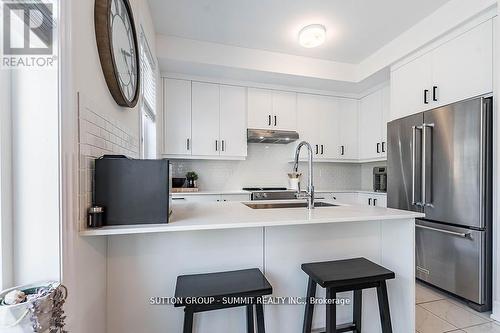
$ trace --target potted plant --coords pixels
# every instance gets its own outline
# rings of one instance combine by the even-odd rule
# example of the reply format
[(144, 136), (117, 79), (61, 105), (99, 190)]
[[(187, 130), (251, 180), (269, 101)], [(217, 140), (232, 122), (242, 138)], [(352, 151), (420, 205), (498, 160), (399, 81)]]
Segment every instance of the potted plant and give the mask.
[(186, 177), (189, 189), (190, 188), (195, 188), (196, 186), (196, 180), (198, 179), (198, 175), (193, 171), (191, 171), (186, 173)]

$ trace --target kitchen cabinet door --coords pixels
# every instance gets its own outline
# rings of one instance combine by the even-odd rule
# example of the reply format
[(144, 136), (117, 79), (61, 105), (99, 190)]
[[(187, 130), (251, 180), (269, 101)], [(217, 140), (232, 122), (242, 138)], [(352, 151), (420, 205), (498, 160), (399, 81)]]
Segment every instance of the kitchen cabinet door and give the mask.
[(163, 79), (164, 89), (164, 122), (163, 126), (164, 150), (164, 154), (177, 155), (191, 155), (192, 142), (191, 137), (191, 81), (172, 79)]
[(436, 89), (436, 96), (434, 96), (436, 101), (433, 101), (434, 107), (445, 105), (473, 97), (488, 93), (493, 91), (493, 25), (492, 20), (483, 23), (471, 30), (444, 44), (439, 47), (432, 52), (432, 84), (429, 89)]
[(317, 158), (320, 159), (338, 159), (340, 156), (340, 126), (341, 128), (339, 110), (339, 99), (334, 97), (326, 96), (319, 96), (320, 101), (320, 105), (318, 110), (318, 114), (315, 118), (316, 122), (316, 128), (319, 132), (318, 148), (314, 147), (318, 151)]
[(358, 194), (353, 192), (354, 193), (346, 192), (335, 192), (331, 195), (333, 195), (334, 200), (340, 204), (344, 204), (353, 205), (358, 204)]
[(373, 197), (375, 206), (385, 208), (387, 208), (387, 196), (385, 195), (374, 195)]
[(272, 91), (270, 90), (254, 88), (248, 88), (248, 128), (257, 129), (270, 129), (273, 122), (273, 100)]
[(225, 156), (240, 157), (247, 156), (247, 117), (246, 106), (247, 108), (246, 88), (241, 87), (221, 85), (220, 88), (220, 134), (221, 148), (220, 155)]
[[(321, 96), (308, 94), (298, 94), (297, 101), (297, 120), (298, 130), (300, 138), (295, 145), (296, 147), (300, 141), (306, 141), (311, 144), (312, 148), (313, 148), (314, 158), (317, 158), (319, 151), (320, 134), (318, 128), (319, 121), (318, 120), (322, 113), (321, 110), (322, 105), (320, 97)], [(302, 148), (300, 156), (301, 159), (307, 159), (307, 154), (306, 149)], [(317, 146), (319, 150), (315, 150)]]
[(292, 92), (277, 91), (273, 91), (272, 96), (272, 113), (271, 126), (273, 129), (295, 131), (297, 128), (297, 94)]
[[(175, 194), (173, 197), (173, 203), (180, 202), (220, 202), (221, 200), (221, 195), (217, 194), (211, 195), (206, 194), (208, 195), (203, 194), (197, 195), (188, 194), (184, 195), (180, 194)], [(175, 205), (174, 207), (174, 215), (175, 213)]]
[(221, 148), (221, 144), (219, 138), (219, 121), (220, 99), (220, 92), (219, 85), (207, 83), (193, 82), (192, 85), (192, 155), (205, 156), (219, 155)]
[[(398, 119), (410, 115), (432, 108), (431, 103), (432, 72), (431, 68), (432, 58), (430, 54), (426, 54), (391, 72), (391, 115), (390, 120)], [(424, 90), (427, 90), (427, 104), (424, 100)]]
[(353, 99), (341, 98), (339, 100), (339, 109), (338, 116), (340, 140), (339, 141), (340, 145), (336, 148), (340, 159), (347, 159), (349, 160), (358, 158), (358, 101)]
[(360, 102), (359, 127), (359, 156), (361, 160), (365, 159), (376, 159), (381, 157), (382, 117), (382, 92), (379, 90), (371, 94), (362, 98)]
[(226, 202), (237, 202), (250, 201), (250, 194), (223, 194), (221, 197), (221, 201)]
[(387, 123), (389, 122), (390, 114), (390, 86), (386, 86), (381, 90), (382, 98), (382, 118), (381, 123), (382, 127), (381, 148), (381, 157), (387, 157)]

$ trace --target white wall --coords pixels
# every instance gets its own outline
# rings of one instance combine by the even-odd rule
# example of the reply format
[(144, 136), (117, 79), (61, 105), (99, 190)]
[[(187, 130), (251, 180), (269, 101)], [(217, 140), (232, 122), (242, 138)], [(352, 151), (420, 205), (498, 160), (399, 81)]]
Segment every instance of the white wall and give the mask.
[[(79, 186), (87, 187), (90, 178), (85, 177), (85, 183), (79, 184), (79, 152), (72, 151), (73, 147), (78, 148), (78, 93), (88, 97), (101, 117), (128, 130), (136, 138), (139, 134), (139, 107), (132, 109), (121, 108), (114, 101), (106, 85), (98, 55), (94, 27), (94, 0), (78, 0), (64, 3), (63, 8), (66, 22), (64, 35), (67, 47), (64, 51), (68, 67), (65, 76), (66, 81), (62, 88), (65, 101), (62, 117), (66, 126), (63, 130), (63, 136), (73, 142), (65, 142), (63, 163), (65, 182), (64, 187), (66, 212), (63, 230), (63, 282), (68, 286), (70, 295), (66, 308), (68, 313), (67, 328), (70, 332), (83, 333), (106, 333), (106, 314), (107, 238), (83, 238), (78, 235), (78, 200)], [(143, 26), (153, 53), (155, 52), (155, 39), (153, 26), (146, 0), (130, 0), (138, 32), (140, 32), (139, 25)]]

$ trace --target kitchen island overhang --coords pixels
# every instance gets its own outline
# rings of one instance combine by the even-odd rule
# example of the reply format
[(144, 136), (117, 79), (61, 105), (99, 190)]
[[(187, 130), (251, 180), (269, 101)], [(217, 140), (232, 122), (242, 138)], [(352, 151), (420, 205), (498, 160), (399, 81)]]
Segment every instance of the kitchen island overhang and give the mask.
[[(178, 275), (259, 267), (272, 284), (275, 297), (305, 297), (308, 278), (299, 267), (303, 263), (360, 257), (364, 257), (395, 272), (396, 278), (388, 282), (389, 298), (394, 332), (413, 332), (415, 323), (414, 220), (423, 214), (375, 207), (353, 206), (324, 207), (311, 210), (298, 208), (255, 210), (235, 202), (216, 203), (175, 203), (173, 222), (163, 225), (119, 227), (82, 231), (81, 235), (109, 235), (107, 252), (108, 332), (182, 332), (183, 311), (170, 305), (161, 306), (148, 304), (151, 297), (168, 297), (174, 294), (175, 282)], [(265, 308), (267, 332), (301, 332), (304, 306), (299, 304), (267, 304)], [(197, 332), (236, 332), (244, 330), (245, 324), (244, 310), (236, 309), (196, 315)], [(365, 290), (363, 294), (363, 330), (367, 332), (380, 332), (380, 323), (375, 290)], [(338, 323), (351, 321), (352, 304), (338, 305)], [(312, 328), (323, 328), (325, 320), (323, 305), (318, 305)], [(340, 293), (338, 298), (351, 299), (352, 293)], [(318, 289), (317, 298), (325, 298), (324, 290)]]

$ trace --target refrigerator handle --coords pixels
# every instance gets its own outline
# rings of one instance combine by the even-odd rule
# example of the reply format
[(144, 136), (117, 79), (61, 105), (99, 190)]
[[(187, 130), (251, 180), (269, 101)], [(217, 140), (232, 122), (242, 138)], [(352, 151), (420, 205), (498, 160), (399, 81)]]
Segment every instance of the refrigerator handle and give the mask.
[(417, 202), (416, 199), (415, 187), (416, 179), (416, 163), (417, 155), (416, 142), (417, 130), (419, 130), (423, 127), (417, 126), (412, 126), (412, 171), (411, 169), (412, 175), (412, 205), (415, 205), (420, 206), (422, 202)]
[[(432, 129), (434, 128), (434, 124), (428, 124), (424, 123), (422, 126), (422, 205), (432, 207), (432, 195), (429, 202), (427, 199), (427, 166), (426, 168), (427, 160), (427, 128)], [(432, 192), (432, 173), (430, 179), (430, 186)], [(431, 172), (432, 170), (432, 151), (431, 153)]]

